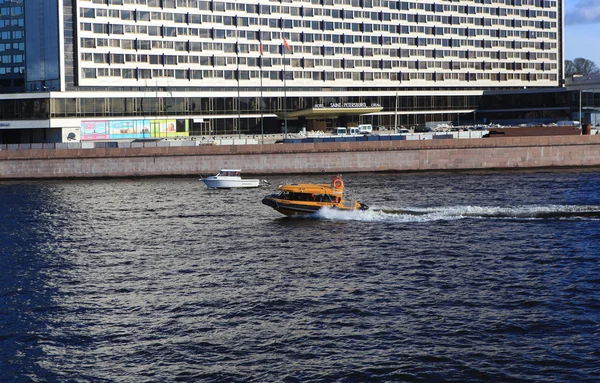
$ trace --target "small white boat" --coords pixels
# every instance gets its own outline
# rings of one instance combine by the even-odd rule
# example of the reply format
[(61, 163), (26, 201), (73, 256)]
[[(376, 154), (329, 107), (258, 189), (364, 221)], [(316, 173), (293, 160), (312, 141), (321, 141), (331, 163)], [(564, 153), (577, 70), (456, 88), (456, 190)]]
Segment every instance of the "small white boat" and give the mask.
[(247, 188), (258, 187), (260, 183), (259, 179), (241, 179), (241, 169), (221, 169), (218, 174), (213, 176), (201, 177), (200, 180), (204, 182), (209, 189), (219, 189), (242, 188)]

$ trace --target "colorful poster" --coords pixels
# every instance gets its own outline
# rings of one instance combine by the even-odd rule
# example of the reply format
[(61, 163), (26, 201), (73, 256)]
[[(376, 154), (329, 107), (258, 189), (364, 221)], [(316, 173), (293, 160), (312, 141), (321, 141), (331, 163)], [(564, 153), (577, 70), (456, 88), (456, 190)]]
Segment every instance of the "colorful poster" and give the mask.
[(109, 122), (110, 138), (113, 139), (124, 139), (128, 138), (131, 139), (142, 138), (142, 131), (138, 132), (137, 125), (135, 120), (116, 120)]
[(79, 128), (63, 128), (62, 131), (62, 141), (60, 142), (79, 142), (80, 140), (81, 135), (80, 133), (81, 129)]
[(185, 136), (189, 134), (186, 132), (177, 132), (177, 121), (173, 119), (173, 120), (151, 120), (152, 128), (152, 137), (160, 138), (163, 137)]
[(165, 137), (166, 133), (161, 132), (161, 120), (152, 120), (151, 123), (151, 134), (153, 138)]
[(189, 129), (188, 120), (166, 120), (166, 131), (167, 137), (185, 136), (189, 136)]
[(109, 139), (109, 133), (107, 128), (108, 121), (82, 121), (80, 130), (81, 136), (81, 140), (100, 140)]
[(166, 123), (166, 127), (167, 137), (173, 137), (178, 135), (176, 128), (176, 120), (167, 120)]
[(127, 139), (162, 138), (181, 136), (189, 136), (189, 126), (187, 120), (180, 120), (179, 123), (174, 119), (172, 120), (129, 120), (99, 121), (86, 121), (81, 123), (81, 140)]
[(142, 138), (150, 138), (151, 136), (150, 120), (138, 120), (137, 122), (139, 131), (141, 132), (142, 136)]

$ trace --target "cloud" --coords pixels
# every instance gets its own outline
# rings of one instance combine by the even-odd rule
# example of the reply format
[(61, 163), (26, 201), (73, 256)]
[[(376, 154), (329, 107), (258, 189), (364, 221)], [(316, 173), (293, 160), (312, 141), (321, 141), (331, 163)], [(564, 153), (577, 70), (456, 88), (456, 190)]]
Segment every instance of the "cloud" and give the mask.
[(579, 0), (575, 5), (565, 10), (565, 24), (569, 25), (580, 24), (593, 24), (600, 23), (600, 0)]

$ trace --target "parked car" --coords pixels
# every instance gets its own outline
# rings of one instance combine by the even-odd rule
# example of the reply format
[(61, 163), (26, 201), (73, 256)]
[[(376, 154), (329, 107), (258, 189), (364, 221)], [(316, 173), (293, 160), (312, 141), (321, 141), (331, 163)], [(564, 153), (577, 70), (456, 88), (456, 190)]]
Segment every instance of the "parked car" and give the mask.
[(433, 129), (429, 127), (415, 127), (414, 129), (414, 133), (428, 133), (433, 132)]

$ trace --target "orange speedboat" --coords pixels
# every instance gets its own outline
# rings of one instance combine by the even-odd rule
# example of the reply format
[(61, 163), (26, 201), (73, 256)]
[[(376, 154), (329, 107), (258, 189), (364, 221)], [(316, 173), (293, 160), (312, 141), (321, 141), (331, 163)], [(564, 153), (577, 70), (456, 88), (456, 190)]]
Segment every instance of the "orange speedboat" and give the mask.
[(308, 215), (316, 212), (323, 207), (327, 207), (342, 210), (367, 210), (368, 206), (359, 202), (353, 201), (347, 201), (343, 199), (344, 188), (344, 184), (340, 175), (337, 175), (332, 178), (331, 184), (288, 184), (279, 186), (279, 192), (267, 196), (262, 199), (262, 203), (271, 207), (281, 213), (288, 216)]

